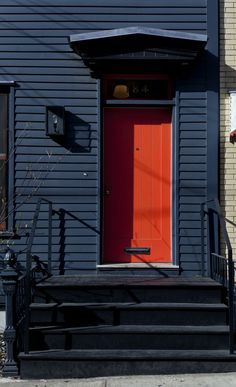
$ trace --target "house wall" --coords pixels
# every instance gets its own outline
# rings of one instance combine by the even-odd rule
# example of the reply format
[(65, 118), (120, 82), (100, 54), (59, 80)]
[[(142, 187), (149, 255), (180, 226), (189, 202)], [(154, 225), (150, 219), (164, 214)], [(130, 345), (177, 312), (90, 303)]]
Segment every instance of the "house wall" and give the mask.
[[(228, 0), (221, 0), (220, 3), (220, 83), (220, 109), (221, 113), (220, 128), (220, 201), (225, 213), (226, 217), (236, 224), (236, 144), (229, 141), (230, 115), (230, 111), (229, 90), (236, 90), (236, 32), (235, 28), (236, 18), (236, 6), (235, 2)], [(231, 243), (232, 243), (234, 258), (236, 255), (236, 228), (230, 225), (227, 226)], [(225, 247), (222, 240), (222, 251), (224, 252)]]
[[(53, 236), (53, 265), (61, 273), (90, 273), (94, 271), (100, 255), (100, 213), (99, 140), (100, 136), (98, 95), (99, 91), (97, 80), (91, 78), (89, 71), (69, 46), (67, 38), (69, 34), (138, 25), (206, 34), (209, 36), (208, 53), (203, 53), (191, 70), (182, 71), (177, 77), (176, 88), (178, 95), (174, 133), (176, 137), (175, 193), (176, 208), (174, 220), (176, 225), (176, 257), (187, 274), (199, 274), (201, 269), (200, 222), (200, 203), (217, 192), (217, 135), (210, 143), (207, 139), (216, 130), (217, 104), (217, 25), (217, 0), (114, 0), (86, 0), (40, 0), (36, 6), (34, 0), (1, 0), (0, 5), (0, 80), (16, 80), (15, 97), (15, 193), (16, 202), (15, 225), (21, 239), (12, 241), (16, 251), (24, 250), (27, 233), (31, 226), (37, 198), (43, 196), (53, 201), (57, 207), (66, 209), (65, 219), (61, 218), (54, 221)], [(45, 105), (65, 106), (67, 112), (66, 139), (55, 141), (45, 135)], [(47, 207), (43, 204), (34, 250), (42, 258), (47, 258)], [(65, 233), (60, 232), (63, 222), (67, 227)], [(23, 251), (21, 260), (25, 258)]]

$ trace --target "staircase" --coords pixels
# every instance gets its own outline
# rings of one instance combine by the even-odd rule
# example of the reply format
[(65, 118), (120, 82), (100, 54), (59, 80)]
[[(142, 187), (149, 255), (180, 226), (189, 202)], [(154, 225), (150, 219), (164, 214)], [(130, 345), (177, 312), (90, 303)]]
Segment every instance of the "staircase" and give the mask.
[(142, 277), (118, 277), (114, 275), (84, 277), (72, 276), (54, 276), (37, 285), (34, 301), (31, 305), (30, 334), (30, 353), (19, 353), (21, 378), (60, 378), (77, 377), (81, 378), (101, 376), (141, 374), (236, 371), (236, 356), (229, 353), (228, 309), (223, 286), (210, 279), (201, 277), (191, 278), (174, 277), (170, 278)]

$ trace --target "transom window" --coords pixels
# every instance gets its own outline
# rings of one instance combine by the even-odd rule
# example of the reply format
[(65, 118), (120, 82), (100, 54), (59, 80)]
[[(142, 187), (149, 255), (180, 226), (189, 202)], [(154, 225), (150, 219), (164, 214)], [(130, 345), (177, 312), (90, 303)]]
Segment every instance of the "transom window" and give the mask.
[(170, 80), (167, 76), (137, 75), (108, 75), (105, 80), (104, 89), (104, 99), (112, 100), (121, 99), (130, 99), (137, 100), (141, 99), (156, 100), (167, 100), (171, 98), (171, 91)]

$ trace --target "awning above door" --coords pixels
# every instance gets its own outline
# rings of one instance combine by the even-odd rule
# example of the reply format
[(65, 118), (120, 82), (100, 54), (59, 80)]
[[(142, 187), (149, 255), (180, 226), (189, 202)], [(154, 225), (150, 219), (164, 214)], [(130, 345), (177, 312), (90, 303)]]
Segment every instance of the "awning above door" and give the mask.
[(207, 35), (151, 28), (137, 26), (118, 29), (100, 31), (70, 35), (69, 40), (71, 46), (76, 53), (81, 56), (85, 64), (93, 71), (107, 67), (117, 67), (117, 64), (121, 65), (128, 64), (136, 65), (141, 62), (143, 63), (147, 61), (163, 63), (168, 63), (189, 64), (195, 60), (198, 54), (204, 47), (207, 41)]

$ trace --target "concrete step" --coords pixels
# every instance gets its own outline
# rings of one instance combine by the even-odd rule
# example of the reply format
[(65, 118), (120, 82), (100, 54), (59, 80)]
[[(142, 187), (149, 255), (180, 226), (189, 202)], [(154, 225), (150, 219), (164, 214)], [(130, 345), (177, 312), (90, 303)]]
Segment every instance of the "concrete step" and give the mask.
[(73, 378), (101, 377), (108, 376), (135, 375), (181, 374), (190, 373), (223, 372), (236, 372), (236, 355), (230, 355), (228, 350), (128, 350), (92, 350), (50, 350), (31, 352), (28, 354), (20, 353), (19, 357), (20, 361), (21, 378), (28, 379)]
[(156, 324), (165, 325), (223, 325), (227, 323), (227, 314), (228, 310), (227, 306), (223, 304), (183, 303), (134, 303), (60, 303), (62, 304), (51, 303), (47, 304), (43, 303), (35, 303), (31, 304), (31, 324), (60, 324), (64, 323), (68, 325), (79, 326), (107, 324), (120, 325), (134, 324), (152, 325)]
[(188, 350), (211, 349), (227, 349), (229, 338), (229, 330), (228, 326), (194, 326), (138, 325), (125, 325), (113, 326), (103, 325), (105, 326), (65, 328), (52, 326), (46, 327), (37, 327), (31, 328), (30, 333), (32, 346), (30, 347), (35, 350), (46, 349), (97, 349), (147, 349), (177, 349)]
[(194, 303), (220, 303), (222, 299), (222, 286), (209, 278), (196, 277), (192, 278), (173, 277), (169, 278), (147, 277), (138, 276), (130, 277), (126, 277), (110, 275), (104, 276), (54, 276), (37, 285), (36, 297), (43, 297), (58, 302), (83, 302), (87, 303), (96, 302), (134, 302), (138, 303), (145, 302), (176, 302), (181, 303), (185, 302)]

